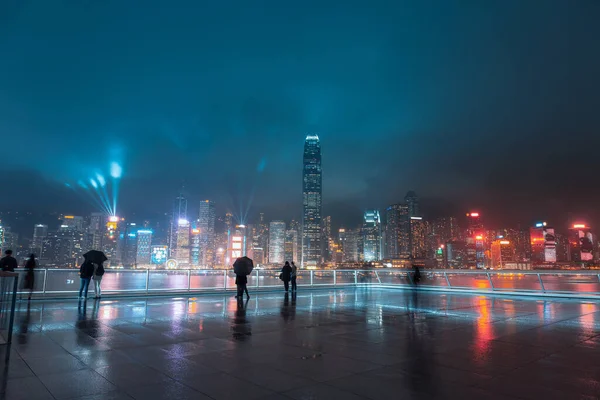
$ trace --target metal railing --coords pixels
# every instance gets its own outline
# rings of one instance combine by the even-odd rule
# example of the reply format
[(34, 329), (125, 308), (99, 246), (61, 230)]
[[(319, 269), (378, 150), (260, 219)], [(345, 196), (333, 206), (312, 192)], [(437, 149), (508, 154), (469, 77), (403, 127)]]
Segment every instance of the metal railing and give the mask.
[[(18, 282), (19, 274), (11, 272), (0, 271), (0, 345), (9, 344), (12, 342), (12, 336), (14, 321), (16, 298), (17, 298)], [(10, 352), (6, 351), (6, 358), (8, 359)]]
[[(492, 293), (507, 293), (564, 296), (600, 297), (600, 273), (591, 271), (504, 271), (482, 270), (422, 270), (418, 287), (428, 290), (462, 291)], [(192, 293), (235, 290), (235, 276), (231, 270), (113, 270), (107, 269), (102, 281), (102, 295), (128, 295), (174, 293)], [(297, 279), (298, 287), (330, 287), (353, 286), (403, 287), (415, 287), (414, 271), (399, 269), (378, 269), (376, 270), (299, 270)], [(35, 288), (33, 292), (34, 297), (65, 297), (77, 294), (80, 284), (79, 272), (75, 269), (36, 269), (35, 274)], [(247, 281), (250, 290), (271, 290), (282, 286), (278, 270), (254, 270)], [(21, 279), (25, 271), (20, 271)]]

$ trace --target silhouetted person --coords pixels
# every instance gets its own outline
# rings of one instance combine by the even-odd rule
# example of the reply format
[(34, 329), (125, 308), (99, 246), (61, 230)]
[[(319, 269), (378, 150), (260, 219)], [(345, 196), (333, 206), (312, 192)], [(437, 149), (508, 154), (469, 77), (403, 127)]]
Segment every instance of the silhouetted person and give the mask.
[(285, 291), (288, 292), (289, 290), (289, 283), (291, 279), (292, 269), (292, 268), (287, 260), (281, 271), (281, 276), (280, 274), (281, 279), (284, 283)]
[(417, 284), (420, 282), (421, 278), (421, 274), (419, 269), (418, 266), (414, 265), (415, 272), (414, 273), (414, 283)]
[(92, 277), (94, 273), (94, 263), (86, 259), (80, 267), (80, 276), (81, 280), (79, 294), (79, 299), (87, 299), (88, 291), (90, 282)]
[(103, 265), (94, 263), (94, 271), (93, 275), (94, 285), (94, 289), (95, 299), (101, 299), (101, 281), (103, 276), (105, 272)]
[(291, 277), (291, 289), (293, 292), (297, 290), (297, 281), (296, 283), (297, 275), (297, 267), (293, 261), (291, 263), (291, 270), (292, 268)]
[(236, 274), (236, 278), (235, 283), (237, 286), (237, 293), (236, 298), (238, 298), (238, 300), (241, 300), (245, 291), (247, 298), (248, 299), (250, 298), (249, 293), (247, 287), (247, 275), (243, 274), (245, 275)]
[(26, 273), (24, 281), (24, 289), (29, 290), (29, 295), (28, 300), (31, 300), (33, 290), (34, 290), (35, 279), (34, 270), (37, 266), (37, 263), (35, 258), (35, 254), (31, 254), (25, 264)]
[(2, 271), (13, 272), (17, 267), (18, 269), (18, 263), (16, 259), (11, 255), (14, 253), (10, 249), (5, 251), (5, 255), (4, 257), (0, 259), (0, 267)]

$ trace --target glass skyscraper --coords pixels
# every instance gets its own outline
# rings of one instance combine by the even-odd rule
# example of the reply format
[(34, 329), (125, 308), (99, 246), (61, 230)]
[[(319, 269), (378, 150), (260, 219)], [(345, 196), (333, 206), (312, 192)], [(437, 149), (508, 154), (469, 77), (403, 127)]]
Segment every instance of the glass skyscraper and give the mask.
[(321, 146), (318, 135), (308, 135), (305, 140), (303, 160), (303, 215), (302, 238), (302, 265), (306, 267), (310, 266), (314, 267), (321, 264), (321, 254), (322, 250), (321, 243), (322, 196)]
[(409, 258), (409, 239), (410, 235), (409, 218), (409, 207), (405, 204), (392, 204), (386, 210), (386, 226), (385, 224), (386, 241), (385, 248), (386, 252), (385, 257), (392, 259)]
[(379, 211), (375, 210), (369, 210), (364, 213), (364, 217), (362, 233), (363, 233), (363, 253), (365, 262), (376, 261), (381, 259), (381, 223)]

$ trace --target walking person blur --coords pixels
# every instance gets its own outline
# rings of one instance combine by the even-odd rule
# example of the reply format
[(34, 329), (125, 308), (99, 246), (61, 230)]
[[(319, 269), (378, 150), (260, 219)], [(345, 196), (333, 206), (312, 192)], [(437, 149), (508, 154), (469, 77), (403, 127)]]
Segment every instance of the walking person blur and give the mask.
[(236, 278), (235, 283), (237, 286), (237, 293), (236, 298), (241, 301), (243, 297), (244, 291), (246, 294), (248, 300), (250, 298), (249, 293), (247, 287), (247, 281), (248, 283), (247, 275), (237, 274), (236, 273)]
[(295, 292), (297, 289), (297, 281), (296, 283), (297, 275), (297, 267), (293, 261), (291, 263), (291, 270), (292, 268), (291, 277), (291, 288), (292, 292)]
[(18, 263), (16, 259), (12, 256), (13, 252), (9, 249), (5, 251), (5, 256), (0, 259), (0, 267), (2, 271), (9, 272), (14, 272), (15, 269), (18, 268)]
[(94, 272), (93, 276), (94, 284), (94, 289), (95, 299), (101, 299), (101, 281), (103, 276), (105, 272), (104, 268), (102, 264), (93, 263), (94, 267)]
[(284, 283), (285, 291), (288, 292), (289, 290), (289, 283), (291, 279), (292, 269), (292, 268), (287, 260), (281, 271), (280, 278)]
[(94, 263), (89, 260), (90, 259), (85, 258), (84, 261), (80, 267), (80, 278), (81, 280), (79, 294), (79, 299), (87, 299), (88, 292), (89, 286), (91, 279), (94, 274)]
[(28, 300), (31, 300), (32, 295), (34, 288), (35, 280), (34, 269), (38, 266), (35, 258), (35, 254), (31, 254), (25, 264), (26, 274), (24, 280), (24, 284), (23, 288), (29, 290)]

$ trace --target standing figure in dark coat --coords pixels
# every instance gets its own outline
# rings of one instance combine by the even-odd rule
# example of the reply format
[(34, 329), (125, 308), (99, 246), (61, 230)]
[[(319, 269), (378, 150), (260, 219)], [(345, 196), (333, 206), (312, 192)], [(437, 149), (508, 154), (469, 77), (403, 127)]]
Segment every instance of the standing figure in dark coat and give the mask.
[(34, 269), (38, 266), (35, 258), (35, 254), (31, 254), (29, 258), (25, 264), (26, 273), (24, 281), (24, 289), (29, 289), (29, 295), (28, 300), (31, 300), (32, 293), (34, 289)]
[(245, 275), (236, 274), (236, 278), (235, 283), (237, 286), (237, 292), (236, 299), (237, 297), (240, 301), (243, 297), (244, 291), (246, 294), (248, 300), (250, 298), (249, 293), (247, 287), (247, 276)]
[(287, 260), (281, 271), (280, 277), (281, 279), (284, 283), (285, 291), (288, 292), (289, 290), (289, 283), (291, 279), (292, 272), (292, 268)]

